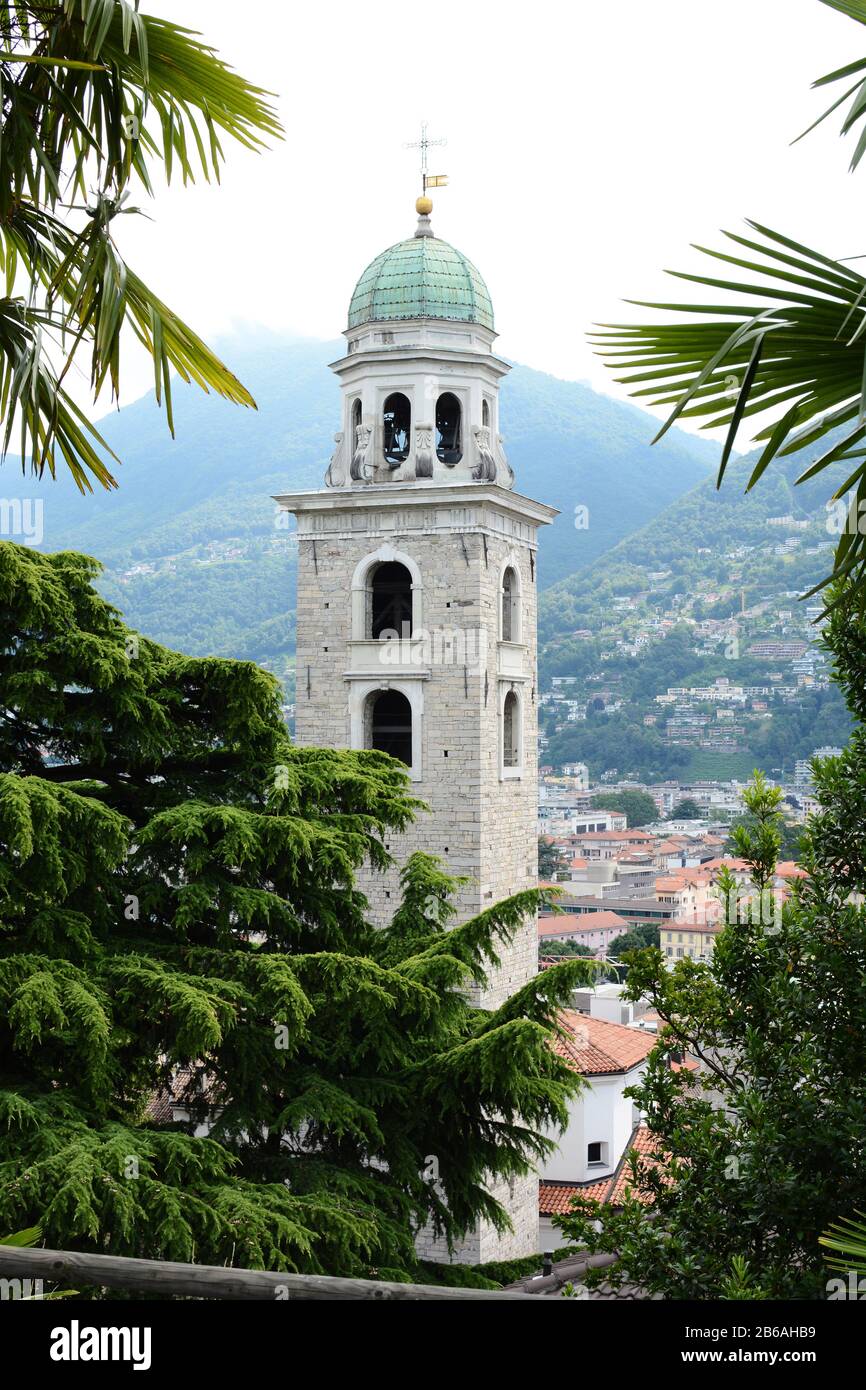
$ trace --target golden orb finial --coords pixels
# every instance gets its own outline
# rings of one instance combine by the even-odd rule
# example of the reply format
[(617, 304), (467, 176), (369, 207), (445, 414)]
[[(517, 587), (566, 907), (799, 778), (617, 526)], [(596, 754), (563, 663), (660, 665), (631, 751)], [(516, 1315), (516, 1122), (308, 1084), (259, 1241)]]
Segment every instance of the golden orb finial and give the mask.
[(422, 216), (428, 216), (432, 212), (433, 204), (431, 199), (426, 194), (418, 197), (415, 204), (416, 212)]

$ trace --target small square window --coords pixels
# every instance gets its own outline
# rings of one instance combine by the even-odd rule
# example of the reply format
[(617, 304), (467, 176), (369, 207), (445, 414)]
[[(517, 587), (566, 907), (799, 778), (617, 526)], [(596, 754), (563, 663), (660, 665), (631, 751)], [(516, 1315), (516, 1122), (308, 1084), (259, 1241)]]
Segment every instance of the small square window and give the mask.
[(602, 1142), (594, 1142), (587, 1145), (587, 1162), (588, 1166), (607, 1166), (606, 1153), (607, 1145)]

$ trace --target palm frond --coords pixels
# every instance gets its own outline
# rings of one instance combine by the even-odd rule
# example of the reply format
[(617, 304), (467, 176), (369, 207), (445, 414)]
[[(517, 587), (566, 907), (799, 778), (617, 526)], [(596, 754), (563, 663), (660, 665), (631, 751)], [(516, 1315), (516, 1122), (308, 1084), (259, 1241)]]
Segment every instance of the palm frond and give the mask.
[(826, 1234), (820, 1238), (820, 1244), (837, 1253), (835, 1257), (826, 1256), (828, 1265), (832, 1268), (847, 1271), (851, 1270), (866, 1273), (866, 1219), (846, 1218), (839, 1222), (833, 1223)]
[[(853, 99), (842, 124), (841, 135), (848, 135), (866, 116), (866, 57), (852, 62), (819, 78), (812, 84), (813, 88), (828, 86), (856, 76), (856, 80), (798, 137), (795, 143), (820, 125), (849, 98)], [(866, 0), (820, 0), (823, 4), (862, 24), (866, 24)], [(864, 126), (851, 158), (850, 169), (855, 171), (866, 150), (866, 126)]]
[(0, 298), (0, 418), (3, 422), (0, 458), (6, 458), (17, 425), (17, 442), (23, 468), (29, 459), (33, 471), (40, 477), (46, 469), (54, 477), (59, 456), (68, 467), (80, 491), (92, 491), (92, 479), (107, 488), (117, 485), (104, 460), (104, 453), (117, 460), (112, 450), (61, 385), (45, 351), (44, 334), (57, 327), (50, 317), (28, 307), (21, 299)]
[(3, 113), (0, 143), (0, 274), (5, 276), (6, 298), (0, 307), (0, 458), (4, 457), (16, 432), (20, 435), (23, 464), (40, 473), (64, 460), (80, 488), (115, 485), (105, 462), (105, 444), (64, 390), (64, 380), (80, 350), (90, 352), (90, 383), (95, 399), (106, 385), (115, 399), (120, 391), (122, 343), (129, 328), (152, 356), (156, 391), (173, 433), (171, 374), (234, 402), (254, 407), (250, 393), (203, 341), (126, 265), (113, 234), (116, 217), (140, 212), (127, 201), (133, 178), (150, 194), (155, 169), (186, 183), (199, 176), (219, 179), (225, 137), (254, 150), (283, 133), (267, 94), (233, 71), (197, 34), (168, 20), (140, 13), (136, 0), (58, 0), (40, 5), (0, 0), (0, 91)]
[[(736, 277), (668, 272), (678, 278), (732, 297), (711, 302), (630, 302), (685, 318), (661, 323), (598, 325), (591, 337), (600, 355), (632, 394), (656, 406), (672, 407), (655, 439), (660, 439), (678, 419), (701, 419), (704, 428), (727, 428), (717, 481), (720, 486), (742, 422), (757, 414), (767, 421), (753, 437), (765, 446), (747, 487), (752, 488), (776, 457), (792, 454), (846, 425), (844, 440), (833, 444), (797, 481), (804, 481), (840, 459), (849, 458), (866, 431), (866, 278), (853, 268), (755, 222), (748, 223), (755, 236), (724, 233), (736, 251), (695, 248), (718, 263), (738, 268)], [(820, 586), (853, 568), (856, 582), (866, 591), (866, 537), (856, 532), (842, 536), (833, 573)], [(866, 504), (866, 470), (860, 468), (846, 483)]]
[(36, 1245), (42, 1236), (41, 1228), (37, 1225), (8, 1235), (0, 1235), (0, 1244), (20, 1248), (30, 1248)]
[(820, 0), (828, 7), (836, 10), (861, 23), (866, 24), (866, 0)]

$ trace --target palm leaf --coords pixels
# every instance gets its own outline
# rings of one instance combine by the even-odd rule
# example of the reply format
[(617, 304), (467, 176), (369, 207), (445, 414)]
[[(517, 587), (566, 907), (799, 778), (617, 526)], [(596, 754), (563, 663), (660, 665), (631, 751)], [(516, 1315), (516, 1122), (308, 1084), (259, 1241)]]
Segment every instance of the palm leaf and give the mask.
[[(866, 115), (866, 58), (850, 63), (819, 78), (812, 84), (814, 88), (825, 87), (857, 75), (857, 80), (842, 93), (794, 142), (800, 140), (821, 124), (849, 98), (854, 97), (841, 127), (841, 134), (848, 135)], [(866, 26), (866, 0), (820, 0), (826, 6), (839, 12)], [(850, 163), (851, 172), (857, 168), (866, 150), (866, 127), (863, 128)]]
[(6, 1236), (0, 1235), (0, 1244), (13, 1247), (26, 1248), (35, 1246), (41, 1238), (41, 1229), (38, 1225)]
[(73, 69), (94, 71), (98, 71), (103, 65), (95, 63), (42, 54), (20, 54), (10, 51), (0, 50), (0, 61), (15, 63), (27, 63), (41, 65), (46, 67), (61, 66)]
[(866, 0), (820, 0), (829, 7), (836, 10), (861, 23), (866, 24)]
[[(154, 167), (184, 180), (219, 178), (225, 137), (255, 150), (283, 133), (267, 94), (233, 71), (192, 31), (157, 17), (141, 14), (134, 0), (59, 0), (39, 6), (0, 0), (0, 96), (4, 110), (0, 153), (0, 272), (5, 273), (6, 295), (0, 310), (0, 459), (19, 435), (22, 463), (39, 473), (65, 462), (80, 488), (115, 484), (104, 460), (110, 451), (64, 390), (64, 379), (79, 351), (90, 351), (90, 382), (95, 399), (104, 387), (119, 397), (124, 329), (130, 327), (153, 358), (157, 400), (163, 404), (173, 433), (171, 374), (240, 404), (255, 405), (249, 392), (207, 346), (125, 263), (111, 234), (115, 217), (139, 212), (127, 204), (127, 187), (134, 176), (150, 194)], [(48, 351), (52, 342), (57, 351), (56, 366)], [(63, 198), (81, 200), (72, 210)]]
[[(851, 1270), (866, 1273), (866, 1220), (862, 1219), (848, 1218), (831, 1225), (827, 1233), (820, 1238), (820, 1244), (843, 1258), (826, 1256), (828, 1264), (833, 1268), (846, 1271)], [(861, 1217), (861, 1213), (856, 1214)]]
[[(857, 270), (753, 221), (753, 237), (724, 233), (730, 242), (754, 254), (744, 255), (703, 247), (696, 248), (717, 263), (737, 268), (737, 276), (668, 273), (708, 290), (721, 291), (723, 298), (707, 303), (630, 301), (675, 316), (666, 322), (598, 325), (592, 337), (600, 356), (633, 395), (669, 409), (657, 439), (678, 419), (701, 420), (703, 428), (727, 428), (718, 477), (719, 485), (744, 420), (758, 414), (764, 423), (752, 438), (765, 445), (747, 486), (752, 488), (775, 458), (814, 444), (834, 430), (847, 426), (842, 444), (835, 441), (797, 481), (804, 481), (830, 466), (862, 438), (866, 412), (866, 280)], [(855, 583), (866, 591), (866, 537), (845, 535), (837, 551), (834, 575), (855, 570)]]
[[(0, 1245), (27, 1248), (35, 1246), (43, 1236), (40, 1226), (34, 1226), (6, 1236), (0, 1235)], [(74, 1297), (78, 1295), (78, 1290), (55, 1290), (50, 1293), (30, 1295), (17, 1301), (55, 1301), (63, 1298)]]

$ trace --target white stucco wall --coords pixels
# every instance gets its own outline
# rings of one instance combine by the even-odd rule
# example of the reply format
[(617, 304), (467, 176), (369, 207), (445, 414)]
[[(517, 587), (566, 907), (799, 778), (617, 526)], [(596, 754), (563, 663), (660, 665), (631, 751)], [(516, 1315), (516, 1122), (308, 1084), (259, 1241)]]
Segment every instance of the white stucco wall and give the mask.
[[(557, 1151), (542, 1164), (542, 1181), (586, 1182), (605, 1177), (613, 1173), (628, 1144), (637, 1116), (632, 1100), (623, 1095), (624, 1089), (637, 1083), (645, 1071), (647, 1063), (643, 1062), (627, 1073), (589, 1077), (587, 1089), (571, 1103), (571, 1116), (566, 1130), (559, 1136)], [(587, 1161), (587, 1146), (598, 1141), (606, 1145), (607, 1163), (590, 1166)]]

